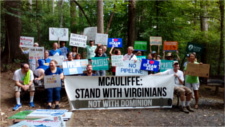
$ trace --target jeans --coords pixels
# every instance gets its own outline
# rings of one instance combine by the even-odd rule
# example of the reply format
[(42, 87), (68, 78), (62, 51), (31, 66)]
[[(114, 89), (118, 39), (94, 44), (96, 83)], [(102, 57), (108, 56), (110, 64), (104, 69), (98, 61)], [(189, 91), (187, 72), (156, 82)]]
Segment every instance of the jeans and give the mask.
[(106, 76), (106, 71), (104, 70), (100, 70), (95, 72), (98, 74), (96, 75), (101, 76)]
[(46, 89), (47, 93), (47, 102), (50, 103), (48, 102), (53, 102), (53, 99), (55, 101), (59, 101), (61, 96), (60, 97), (61, 87), (57, 87), (55, 88), (50, 88)]

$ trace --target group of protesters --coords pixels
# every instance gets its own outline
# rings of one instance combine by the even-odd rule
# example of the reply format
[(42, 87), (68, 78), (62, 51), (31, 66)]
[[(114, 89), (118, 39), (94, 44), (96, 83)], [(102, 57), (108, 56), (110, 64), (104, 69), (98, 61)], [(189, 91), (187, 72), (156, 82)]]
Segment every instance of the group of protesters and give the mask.
[[(33, 82), (38, 85), (43, 85), (43, 79), (45, 75), (60, 75), (60, 79), (64, 80), (63, 69), (57, 66), (57, 61), (49, 59), (49, 56), (64, 56), (64, 61), (72, 61), (78, 59), (82, 59), (82, 55), (78, 53), (78, 48), (74, 46), (71, 47), (71, 51), (65, 46), (67, 42), (60, 42), (60, 46), (56, 41), (53, 45), (53, 49), (48, 51), (49, 50), (44, 50), (44, 59), (33, 60), (33, 61), (29, 60), (29, 64), (27, 63), (22, 63), (20, 68), (14, 72), (13, 80), (15, 81), (15, 89), (16, 105), (12, 110), (19, 110), (22, 106), (20, 99), (20, 94), (21, 90), (30, 91), (30, 100), (29, 107), (35, 107), (33, 100), (34, 100), (34, 95), (35, 87)], [(180, 96), (181, 104), (181, 111), (186, 112), (184, 113), (194, 112), (190, 105), (191, 98), (195, 98), (195, 103), (194, 108), (198, 109), (198, 103), (199, 97), (198, 90), (200, 85), (199, 82), (199, 78), (196, 76), (184, 75), (184, 73), (180, 70), (180, 66), (178, 62), (180, 59), (177, 51), (176, 54), (178, 58), (174, 59), (171, 52), (168, 52), (166, 56), (164, 51), (162, 59), (170, 60), (174, 60), (173, 68), (165, 71), (156, 73), (154, 72), (149, 72), (150, 75), (158, 75), (173, 74), (174, 76), (175, 85), (174, 89), (175, 93)], [(93, 41), (89, 41), (89, 45), (86, 46), (87, 51), (87, 55), (86, 59), (88, 59), (89, 63), (86, 68), (86, 71), (80, 76), (106, 76), (107, 74), (105, 70), (99, 70), (94, 72), (92, 69), (91, 58), (96, 57), (107, 57), (107, 47), (103, 45), (95, 45)], [(47, 93), (47, 109), (53, 108), (53, 103), (54, 101), (54, 108), (59, 109), (60, 94), (61, 88), (62, 87), (50, 88), (46, 89)], [(135, 53), (133, 47), (130, 45), (127, 49), (127, 53), (123, 55), (123, 60), (138, 61), (137, 56), (141, 56), (143, 53), (139, 51)], [(161, 56), (154, 51), (152, 51), (147, 55), (147, 59), (161, 61)], [(198, 64), (196, 58), (195, 53), (187, 54), (188, 60), (187, 62)], [(116, 49), (112, 47), (109, 53), (110, 56), (115, 55), (122, 55), (120, 49)], [(116, 72), (116, 67), (112, 65), (111, 70), (113, 76)], [(28, 54), (30, 50), (25, 51), (21, 48), (24, 54)], [(38, 47), (38, 43), (34, 43), (34, 47)], [(185, 64), (184, 70), (186, 70), (187, 64)], [(31, 63), (36, 63), (34, 64), (31, 65)], [(31, 66), (35, 65), (35, 67)]]

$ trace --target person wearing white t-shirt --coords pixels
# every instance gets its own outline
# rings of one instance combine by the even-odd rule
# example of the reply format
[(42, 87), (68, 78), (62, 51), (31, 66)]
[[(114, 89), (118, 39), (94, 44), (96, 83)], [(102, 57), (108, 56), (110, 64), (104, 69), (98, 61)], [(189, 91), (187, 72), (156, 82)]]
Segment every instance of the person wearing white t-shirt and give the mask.
[(14, 111), (19, 109), (23, 106), (22, 105), (20, 102), (20, 94), (21, 90), (28, 91), (30, 92), (30, 104), (29, 102), (30, 107), (34, 107), (34, 103), (33, 103), (35, 87), (34, 88), (33, 82), (34, 78), (32, 70), (29, 69), (29, 65), (27, 63), (23, 63), (22, 65), (21, 63), (21, 68), (15, 71), (14, 74), (13, 79), (15, 82), (15, 93), (16, 101), (17, 103), (15, 107), (13, 107), (13, 109)]
[[(184, 76), (183, 72), (178, 69), (180, 69), (179, 62), (178, 64), (177, 62), (173, 64), (173, 69), (169, 69), (163, 72), (160, 72), (154, 75), (166, 75), (173, 74), (174, 76), (174, 84), (175, 82), (174, 92), (178, 94), (179, 96), (180, 94), (181, 105), (182, 103), (181, 110), (182, 111), (186, 113), (189, 113), (189, 111), (192, 112), (195, 110), (191, 109), (190, 104), (191, 99), (192, 95), (192, 90), (187, 87), (186, 87), (183, 85), (184, 81)], [(185, 95), (186, 97), (186, 105), (185, 102)], [(186, 108), (188, 110), (185, 110), (185, 106)]]
[(133, 50), (134, 50), (132, 46), (129, 46), (127, 49), (127, 54), (124, 55), (123, 60), (132, 60), (137, 61), (137, 58), (135, 54), (133, 54)]

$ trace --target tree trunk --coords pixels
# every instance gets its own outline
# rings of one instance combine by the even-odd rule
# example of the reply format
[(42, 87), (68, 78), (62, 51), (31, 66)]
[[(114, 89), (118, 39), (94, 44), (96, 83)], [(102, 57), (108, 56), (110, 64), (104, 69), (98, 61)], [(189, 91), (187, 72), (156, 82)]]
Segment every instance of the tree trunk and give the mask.
[(134, 46), (134, 42), (136, 38), (135, 29), (136, 25), (135, 27), (135, 15), (136, 11), (135, 0), (129, 0), (128, 11), (128, 41), (127, 46)]
[(98, 0), (97, 3), (97, 32), (100, 33), (104, 33), (104, 25), (103, 10), (103, 0)]
[(221, 25), (220, 30), (221, 30), (220, 37), (220, 43), (219, 54), (218, 69), (218, 74), (219, 76), (222, 71), (221, 70), (221, 64), (223, 67), (222, 69), (224, 70), (224, 58), (223, 60), (224, 53), (223, 55), (224, 47), (224, 35), (225, 37), (224, 32), (224, 10), (225, 12), (224, 7), (224, 0), (220, 0), (219, 2), (220, 14), (221, 21), (220, 22), (220, 27)]
[(56, 0), (52, 0), (52, 12), (54, 15), (54, 7), (55, 3), (53, 2)]
[(72, 1), (70, 1), (70, 13), (71, 17), (70, 24), (71, 32), (73, 33), (77, 33), (76, 26), (76, 4)]
[(33, 5), (32, 0), (28, 0), (30, 7), (29, 5), (30, 9), (31, 11), (32, 9), (32, 3)]
[(39, 44), (39, 46), (41, 42), (41, 38), (40, 33), (41, 33), (40, 28), (40, 18), (41, 20), (40, 16), (37, 15), (39, 12), (40, 14), (40, 7), (39, 2), (41, 1), (37, 0), (36, 1), (36, 21), (37, 33), (37, 41)]
[(202, 8), (202, 12), (200, 16), (201, 30), (202, 31), (208, 31), (208, 25), (207, 10), (207, 4), (206, 6), (207, 2), (208, 1), (204, 0), (200, 2), (200, 7)]
[(113, 17), (115, 13), (116, 5), (114, 4), (113, 12), (110, 13), (110, 18), (107, 25), (106, 32), (104, 33), (108, 34), (112, 21)]
[(6, 28), (5, 26), (6, 33), (6, 37), (5, 48), (2, 54), (1, 53), (2, 63), (9, 63), (13, 62), (13, 60), (20, 57), (22, 52), (21, 51), (19, 47), (20, 40), (21, 26), (21, 22), (20, 18), (17, 17), (20, 16), (20, 11), (15, 10), (18, 9), (20, 9), (21, 3), (21, 1), (19, 0), (15, 1), (11, 1), (5, 0), (4, 6), (5, 6), (6, 11), (10, 13), (16, 15), (14, 16), (10, 15), (5, 13), (5, 22)]
[(58, 2), (59, 8), (59, 25), (60, 23), (59, 27), (62, 28), (63, 26), (63, 0), (59, 0)]

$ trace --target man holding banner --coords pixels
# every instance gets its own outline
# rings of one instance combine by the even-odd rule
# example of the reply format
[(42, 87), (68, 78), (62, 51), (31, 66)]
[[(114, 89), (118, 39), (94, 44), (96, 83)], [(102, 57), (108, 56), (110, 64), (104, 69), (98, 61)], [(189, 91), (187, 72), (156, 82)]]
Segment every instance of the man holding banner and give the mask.
[[(181, 111), (182, 111), (186, 113), (193, 112), (195, 111), (191, 109), (190, 104), (191, 99), (192, 95), (192, 90), (187, 87), (183, 86), (184, 81), (184, 77), (183, 72), (178, 69), (180, 69), (179, 62), (178, 64), (177, 62), (173, 64), (173, 69), (169, 69), (163, 72), (161, 72), (154, 75), (173, 74), (174, 75), (174, 79), (175, 83), (174, 92), (178, 94), (179, 96), (180, 94), (181, 104), (182, 102)], [(186, 105), (185, 102), (185, 95), (186, 97)], [(185, 110), (185, 105), (186, 107), (187, 110)]]

